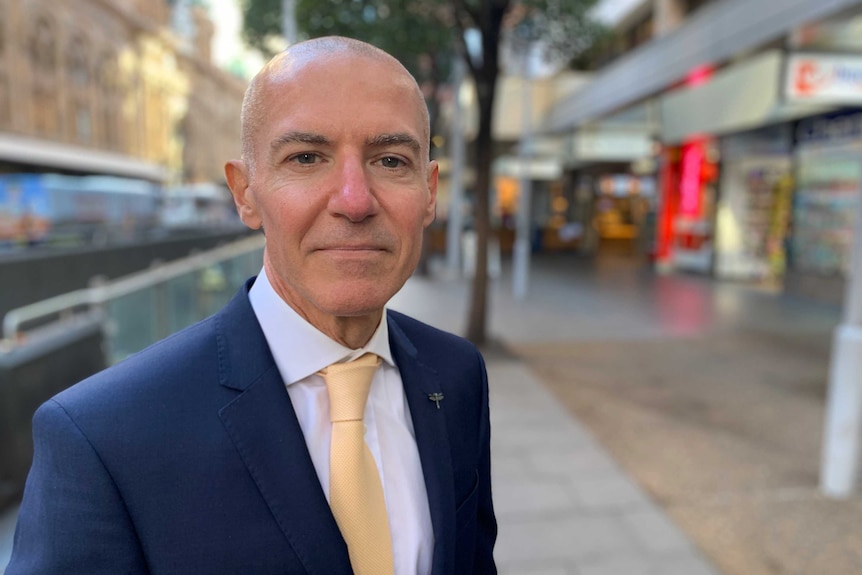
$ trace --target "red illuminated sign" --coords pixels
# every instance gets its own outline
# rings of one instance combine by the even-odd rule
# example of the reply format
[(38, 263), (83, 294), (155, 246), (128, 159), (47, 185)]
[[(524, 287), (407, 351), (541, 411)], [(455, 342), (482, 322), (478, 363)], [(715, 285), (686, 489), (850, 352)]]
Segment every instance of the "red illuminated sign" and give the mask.
[(700, 214), (702, 173), (704, 161), (704, 154), (702, 142), (695, 141), (684, 144), (682, 150), (682, 164), (680, 186), (680, 201), (679, 214), (696, 217)]
[(707, 83), (713, 76), (715, 69), (714, 67), (708, 64), (704, 64), (696, 67), (690, 71), (685, 80), (685, 84), (692, 87), (701, 85)]

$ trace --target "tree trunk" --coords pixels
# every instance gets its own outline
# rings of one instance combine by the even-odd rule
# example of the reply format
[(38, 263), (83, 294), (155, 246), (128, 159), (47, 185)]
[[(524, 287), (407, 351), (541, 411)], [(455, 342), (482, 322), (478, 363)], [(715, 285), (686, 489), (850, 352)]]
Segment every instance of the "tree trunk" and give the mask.
[(477, 238), (475, 264), (466, 337), (476, 345), (481, 346), (487, 342), (488, 274), (488, 243), (490, 236), (490, 207), (491, 167), (493, 156), (492, 124), (496, 85), (499, 69), (499, 49), (502, 21), (510, 5), (510, 0), (481, 0), (473, 11), (462, 0), (453, 3), (461, 16), (467, 15), (480, 31), (482, 48), (480, 57), (474, 59), (467, 48), (466, 44), (462, 44), (462, 49), (475, 82), (479, 109), (479, 127), (475, 145), (476, 175), (475, 187), (476, 201), (474, 217)]
[(472, 284), (469, 317), (466, 338), (478, 346), (485, 345), (487, 338), (488, 277), (488, 244), (490, 237), (490, 206), (491, 168), (493, 156), (492, 128), (493, 108), (496, 76), (488, 86), (488, 79), (477, 80), (477, 87), (479, 110), (479, 128), (475, 145), (476, 192), (476, 201), (474, 217), (477, 238), (475, 264), (475, 271)]
[[(426, 100), (429, 116), (429, 137), (432, 138), (437, 134), (437, 129), (439, 124), (440, 108), (440, 104), (438, 90), (443, 83), (441, 76), (442, 72), (435, 56), (436, 50), (433, 49), (431, 57), (431, 69), (429, 73), (430, 80), (433, 84), (433, 92), (431, 97)], [(424, 229), (423, 234), (422, 248), (420, 254), (420, 258), (415, 273), (417, 276), (426, 277), (430, 275), (430, 260), (431, 225)], [(429, 141), (429, 151), (431, 159), (436, 159), (437, 153), (433, 145)]]

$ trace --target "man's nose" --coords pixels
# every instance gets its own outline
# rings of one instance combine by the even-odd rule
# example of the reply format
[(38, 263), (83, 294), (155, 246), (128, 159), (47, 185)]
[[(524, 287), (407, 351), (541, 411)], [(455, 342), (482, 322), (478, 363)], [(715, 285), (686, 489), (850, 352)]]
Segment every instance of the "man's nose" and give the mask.
[(350, 160), (345, 162), (340, 171), (336, 189), (330, 200), (330, 210), (335, 214), (345, 217), (353, 222), (359, 222), (376, 213), (378, 206), (377, 201), (372, 191), (369, 176), (362, 161), (356, 160)]

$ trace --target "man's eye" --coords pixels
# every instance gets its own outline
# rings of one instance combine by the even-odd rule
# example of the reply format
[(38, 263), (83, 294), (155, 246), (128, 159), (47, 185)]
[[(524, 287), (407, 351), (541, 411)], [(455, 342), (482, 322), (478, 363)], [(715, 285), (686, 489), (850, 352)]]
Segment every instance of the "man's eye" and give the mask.
[(406, 164), (404, 161), (396, 157), (385, 157), (380, 160), (382, 166), (386, 168), (397, 168), (401, 167)]
[(303, 153), (295, 155), (290, 159), (300, 164), (307, 165), (314, 164), (318, 158), (316, 154), (312, 153)]

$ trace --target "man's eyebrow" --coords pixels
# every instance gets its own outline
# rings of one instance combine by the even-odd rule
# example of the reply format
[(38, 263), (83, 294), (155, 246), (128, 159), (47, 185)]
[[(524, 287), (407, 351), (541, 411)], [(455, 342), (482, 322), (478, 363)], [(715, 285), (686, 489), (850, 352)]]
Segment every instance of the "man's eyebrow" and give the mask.
[(293, 131), (281, 134), (272, 141), (270, 147), (273, 151), (277, 150), (286, 145), (297, 143), (319, 146), (330, 146), (331, 142), (327, 137), (318, 134)]
[(404, 145), (410, 148), (417, 156), (421, 150), (420, 144), (416, 138), (406, 133), (393, 133), (391, 134), (383, 134), (367, 139), (366, 144), (371, 147), (383, 147)]

